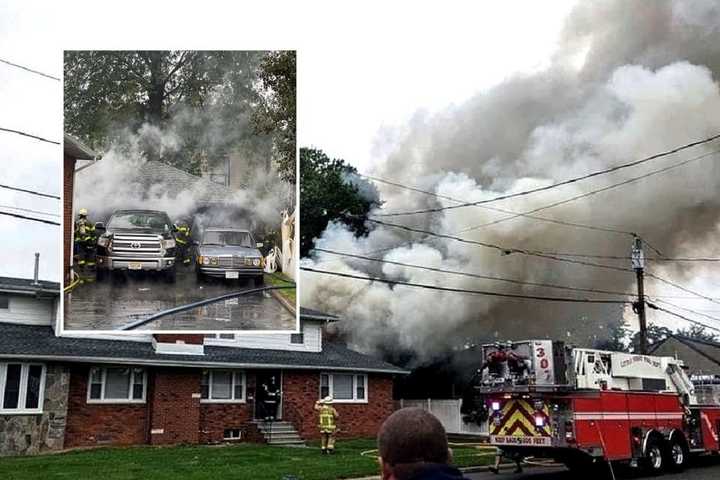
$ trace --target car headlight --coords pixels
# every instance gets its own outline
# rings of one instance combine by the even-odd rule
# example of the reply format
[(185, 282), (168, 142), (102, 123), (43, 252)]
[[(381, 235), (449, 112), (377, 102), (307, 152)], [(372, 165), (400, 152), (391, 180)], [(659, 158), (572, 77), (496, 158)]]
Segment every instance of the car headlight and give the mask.
[(175, 248), (176, 244), (176, 243), (175, 239), (164, 239), (162, 240), (161, 241), (161, 245), (163, 249), (166, 249)]
[(203, 265), (209, 265), (210, 263), (210, 258), (206, 256), (204, 256), (203, 255), (202, 260)]
[(109, 237), (100, 236), (97, 241), (97, 245), (101, 247), (107, 247), (109, 243), (110, 240)]
[(218, 257), (210, 257), (210, 263), (213, 265), (218, 265)]
[(261, 262), (260, 258), (254, 258), (252, 262), (254, 267), (259, 267)]

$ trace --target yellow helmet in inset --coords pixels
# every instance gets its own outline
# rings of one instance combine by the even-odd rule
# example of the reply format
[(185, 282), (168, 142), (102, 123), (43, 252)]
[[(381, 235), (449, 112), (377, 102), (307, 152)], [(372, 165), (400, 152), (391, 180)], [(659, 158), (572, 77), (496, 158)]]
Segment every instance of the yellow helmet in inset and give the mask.
[(81, 208), (79, 211), (79, 215), (82, 216), (87, 216), (87, 214), (88, 212), (86, 208)]

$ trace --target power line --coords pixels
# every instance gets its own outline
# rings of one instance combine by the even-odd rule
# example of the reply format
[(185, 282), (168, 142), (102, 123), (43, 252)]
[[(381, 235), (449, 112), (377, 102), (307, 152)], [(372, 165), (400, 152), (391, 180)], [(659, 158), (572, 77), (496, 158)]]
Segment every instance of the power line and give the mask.
[(663, 312), (691, 323), (699, 325), (706, 328), (720, 332), (720, 328), (705, 324), (705, 323), (692, 319), (680, 314), (676, 313), (654, 304), (646, 301), (645, 303), (649, 308)]
[(3, 215), (25, 220), (38, 222), (53, 225), (58, 225), (59, 227), (60, 223), (48, 220), (31, 217), (26, 216), (9, 212), (0, 211), (0, 215)]
[(31, 138), (36, 139), (40, 141), (49, 143), (51, 144), (60, 145), (60, 142), (49, 140), (45, 138), (35, 135), (20, 131), (17, 130), (0, 127), (0, 131), (4, 131), (6, 132), (13, 133)]
[(4, 59), (0, 58), (0, 62), (20, 69), (42, 76), (56, 81), (60, 81), (60, 78), (38, 71), (18, 64), (9, 61)]
[(655, 300), (656, 301), (684, 311), (690, 313), (704, 317), (715, 321), (720, 322), (720, 318), (703, 313), (699, 311), (680, 306), (660, 299), (654, 296)]
[[(720, 150), (718, 150), (694, 157), (658, 170), (652, 171), (640, 176), (631, 178), (624, 181), (597, 189), (560, 201), (525, 212), (517, 213), (513, 216), (504, 218), (489, 222), (459, 230), (454, 234), (464, 233), (484, 227), (495, 225), (522, 216), (527, 215), (558, 206), (624, 185), (683, 166), (691, 162), (699, 160), (715, 154), (720, 153)], [(366, 253), (370, 254), (379, 253), (396, 248), (400, 246), (412, 243), (412, 240), (398, 245)], [(663, 256), (662, 252), (648, 242), (643, 237), (643, 241), (660, 256)], [(622, 233), (637, 236), (635, 233), (616, 230), (615, 233)], [(388, 215), (376, 215), (380, 218)], [(367, 221), (373, 221), (370, 217)], [(609, 228), (605, 231), (611, 231)], [(427, 238), (427, 236), (421, 239)]]
[(595, 289), (574, 287), (562, 285), (524, 281), (495, 276), (444, 269), (422, 265), (399, 262), (342, 252), (319, 248), (315, 248), (313, 251), (321, 252), (333, 255), (352, 258), (406, 267), (420, 269), (435, 272), (481, 279), (505, 282), (520, 285), (526, 285), (572, 291), (576, 291), (590, 293), (597, 293), (610, 295), (631, 296), (636, 295), (632, 293)]
[(46, 212), (30, 209), (18, 207), (10, 205), (0, 205), (0, 208), (7, 208), (15, 210), (44, 215), (48, 216), (59, 217), (61, 215), (52, 213)]
[(4, 188), (7, 189), (21, 192), (35, 195), (50, 198), (56, 199), (60, 200), (60, 196), (44, 193), (26, 189), (0, 184), (0, 188)]
[(588, 299), (564, 297), (553, 297), (526, 295), (476, 290), (462, 289), (415, 283), (391, 280), (376, 277), (362, 276), (345, 273), (322, 270), (306, 267), (300, 267), (301, 270), (316, 273), (368, 281), (373, 281), (393, 285), (399, 285), (433, 290), (501, 297), (532, 300), (555, 302), (586, 303), (607, 304), (629, 304), (632, 302), (619, 300)]
[(676, 283), (658, 276), (651, 273), (646, 272), (645, 275), (656, 280), (667, 284), (681, 290), (714, 303), (720, 304), (720, 301), (708, 296), (701, 294)]
[(594, 177), (614, 172), (641, 164), (666, 156), (676, 153), (689, 148), (707, 143), (720, 138), (720, 133), (706, 139), (686, 144), (664, 152), (658, 153), (642, 159), (612, 167), (549, 185), (515, 193), (498, 196), (493, 198), (479, 201), (466, 203), (459, 205), (420, 210), (401, 212), (393, 212), (384, 214), (381, 216), (401, 216), (428, 213), (433, 213), (441, 211), (485, 204), (531, 194), (556, 188), (562, 186), (574, 183)]
[[(475, 205), (475, 206), (489, 210), (512, 215), (519, 216), (545, 222), (567, 226), (605, 232), (622, 234), (631, 236), (636, 234), (634, 232), (626, 231), (607, 227), (591, 225), (543, 217), (533, 215), (485, 205)], [(358, 175), (377, 182), (383, 183), (403, 189), (435, 197), (452, 201), (462, 205), (468, 202), (444, 195), (443, 195), (404, 185), (374, 176), (356, 173)]]
[[(675, 169), (695, 161), (720, 153), (720, 150), (716, 150), (674, 164), (642, 175), (630, 178), (626, 180), (593, 190), (559, 201), (521, 213), (526, 214), (532, 214), (576, 201), (590, 196), (633, 183), (637, 181)], [(499, 219), (471, 227), (465, 229), (457, 233), (463, 233), (485, 227), (494, 225), (518, 218), (521, 214), (516, 215)], [(650, 247), (658, 254), (662, 255), (655, 247)]]
[(438, 233), (427, 230), (418, 229), (403, 225), (395, 224), (374, 219), (368, 217), (367, 221), (412, 232), (425, 234), (427, 236), (431, 236), (494, 249), (498, 250), (504, 254), (509, 255), (515, 253), (569, 263), (577, 264), (626, 272), (633, 272), (633, 269), (609, 265), (589, 262), (560, 257), (552, 254), (541, 251), (528, 250), (502, 246), (484, 242), (472, 240), (445, 234)]

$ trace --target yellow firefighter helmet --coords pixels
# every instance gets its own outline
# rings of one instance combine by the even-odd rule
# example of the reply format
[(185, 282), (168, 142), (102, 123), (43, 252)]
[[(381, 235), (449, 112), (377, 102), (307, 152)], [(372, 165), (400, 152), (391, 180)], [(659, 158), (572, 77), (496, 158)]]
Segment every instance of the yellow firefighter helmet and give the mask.
[(82, 216), (87, 216), (88, 212), (86, 208), (81, 208), (79, 211), (79, 215)]

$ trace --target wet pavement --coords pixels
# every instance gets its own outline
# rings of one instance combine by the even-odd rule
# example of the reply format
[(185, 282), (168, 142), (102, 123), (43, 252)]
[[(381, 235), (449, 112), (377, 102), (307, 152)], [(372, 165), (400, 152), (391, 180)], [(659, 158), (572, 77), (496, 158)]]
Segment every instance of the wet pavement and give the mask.
[[(69, 330), (118, 330), (127, 325), (164, 310), (237, 291), (255, 288), (251, 280), (208, 279), (198, 283), (193, 271), (178, 271), (176, 283), (166, 283), (161, 277), (143, 272), (130, 276), (126, 275), (101, 282), (94, 281), (94, 276), (90, 274), (88, 280), (65, 295), (64, 316), (64, 329)], [(154, 330), (193, 330), (197, 331), (238, 330), (293, 330), (297, 324), (294, 315), (269, 292), (260, 292), (222, 301), (158, 319), (140, 326), (132, 331)]]

